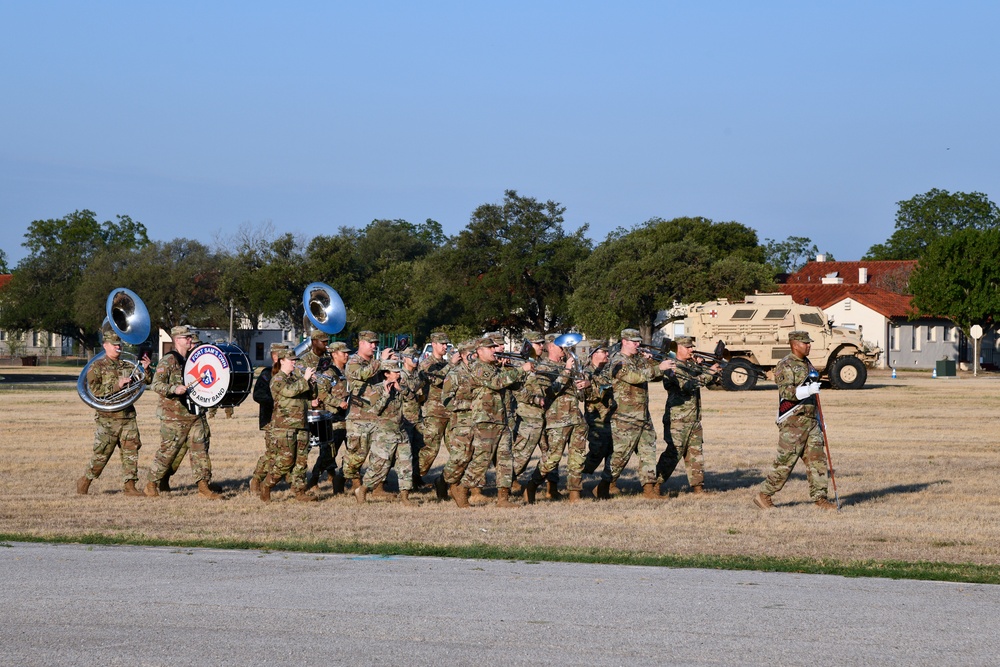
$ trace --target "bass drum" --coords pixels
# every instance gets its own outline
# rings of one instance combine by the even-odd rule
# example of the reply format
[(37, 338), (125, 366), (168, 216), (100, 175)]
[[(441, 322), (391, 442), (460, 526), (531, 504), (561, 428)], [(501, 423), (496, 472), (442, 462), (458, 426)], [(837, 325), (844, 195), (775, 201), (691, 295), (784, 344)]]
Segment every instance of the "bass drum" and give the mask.
[(201, 345), (192, 351), (185, 362), (184, 377), (189, 389), (188, 394), (190, 401), (199, 406), (207, 408), (215, 407), (230, 408), (240, 405), (252, 392), (253, 376), (253, 367), (247, 354), (238, 345), (227, 343)]

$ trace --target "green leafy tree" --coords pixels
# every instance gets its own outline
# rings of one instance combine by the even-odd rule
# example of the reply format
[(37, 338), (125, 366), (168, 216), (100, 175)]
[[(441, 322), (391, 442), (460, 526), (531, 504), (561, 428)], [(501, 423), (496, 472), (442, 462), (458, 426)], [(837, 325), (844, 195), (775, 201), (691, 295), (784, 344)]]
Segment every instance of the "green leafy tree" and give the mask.
[[(764, 263), (773, 267), (777, 273), (793, 273), (815, 258), (819, 253), (818, 247), (807, 237), (789, 236), (785, 241), (777, 241), (770, 239), (765, 239), (764, 250)], [(824, 253), (828, 260), (833, 260), (832, 254)]]
[(176, 325), (187, 324), (196, 327), (228, 327), (228, 303), (219, 299), (219, 287), (221, 272), (219, 259), (206, 245), (194, 240), (175, 239), (168, 242), (153, 242), (137, 250), (120, 249), (108, 251), (97, 256), (81, 278), (76, 294), (75, 317), (90, 331), (96, 332), (105, 316), (104, 307), (107, 295), (116, 287), (124, 286), (135, 292), (143, 301), (149, 311), (153, 334), (160, 328), (167, 330)]
[(895, 231), (885, 243), (872, 246), (863, 259), (872, 260), (897, 260), (920, 259), (929, 245), (937, 239), (964, 229), (986, 230), (1000, 226), (1000, 209), (981, 192), (966, 193), (960, 192), (950, 193), (946, 190), (932, 189), (926, 193), (898, 203), (895, 225)]
[(2, 249), (0, 249), (0, 274), (5, 274), (9, 273), (8, 262), (6, 252)]
[(477, 331), (501, 329), (518, 336), (524, 328), (548, 332), (563, 330), (570, 326), (567, 298), (571, 291), (571, 277), (577, 265), (589, 256), (592, 247), (585, 235), (587, 226), (568, 234), (563, 227), (565, 208), (550, 200), (544, 203), (507, 189), (502, 203), (481, 205), (472, 214), (469, 224), (434, 259), (438, 267), (452, 281), (450, 291), (461, 303), (462, 322), (456, 323)]
[(63, 335), (91, 346), (97, 343), (97, 331), (90, 324), (75, 317), (76, 291), (83, 273), (96, 255), (110, 249), (127, 251), (141, 248), (150, 243), (144, 225), (124, 215), (117, 216), (117, 221), (98, 222), (92, 210), (76, 211), (62, 218), (32, 221), (25, 235), (24, 246), (30, 254), (18, 263), (9, 286), (0, 295), (0, 328), (20, 330), (43, 330)]
[(928, 246), (909, 282), (913, 295), (911, 305), (917, 315), (947, 317), (968, 333), (972, 325), (978, 324), (988, 330), (996, 325), (996, 316), (1000, 311), (1000, 229), (963, 229), (937, 239)]
[(735, 222), (716, 223), (704, 218), (680, 218), (669, 220), (655, 218), (629, 231), (619, 229), (598, 246), (587, 260), (581, 263), (574, 277), (574, 291), (570, 300), (570, 310), (578, 325), (589, 333), (601, 336), (615, 335), (626, 326), (636, 326), (647, 341), (651, 339), (652, 331), (658, 312), (671, 307), (675, 301), (688, 302), (703, 301), (722, 296), (737, 298), (760, 289), (773, 289), (773, 269), (763, 263), (765, 255), (754, 230)]

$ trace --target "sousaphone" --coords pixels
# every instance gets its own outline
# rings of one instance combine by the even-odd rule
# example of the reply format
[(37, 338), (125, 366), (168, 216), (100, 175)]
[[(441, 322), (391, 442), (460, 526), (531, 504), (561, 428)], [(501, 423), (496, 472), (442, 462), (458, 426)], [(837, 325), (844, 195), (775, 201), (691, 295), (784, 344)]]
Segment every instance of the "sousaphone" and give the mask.
[[(150, 333), (151, 323), (147, 308), (142, 301), (134, 292), (122, 287), (112, 290), (106, 301), (106, 318), (101, 326), (102, 332), (109, 328), (117, 334), (123, 342), (132, 345), (138, 345), (146, 341)], [(142, 394), (145, 388), (145, 371), (139, 359), (133, 354), (122, 351), (119, 358), (132, 366), (129, 381), (125, 386), (105, 396), (93, 396), (87, 382), (87, 375), (92, 365), (106, 356), (103, 350), (87, 363), (81, 372), (77, 384), (77, 390), (80, 397), (88, 406), (103, 412), (117, 412), (133, 404)]]

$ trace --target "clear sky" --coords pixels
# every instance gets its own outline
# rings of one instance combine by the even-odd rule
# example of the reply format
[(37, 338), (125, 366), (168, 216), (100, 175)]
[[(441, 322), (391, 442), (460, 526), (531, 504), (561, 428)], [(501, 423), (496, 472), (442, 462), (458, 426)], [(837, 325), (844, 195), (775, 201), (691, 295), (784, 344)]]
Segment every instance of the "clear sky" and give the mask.
[(1000, 2), (710, 2), (253, 2), (27, 2), (0, 0), (0, 244), (12, 266), (26, 253), (20, 244), (30, 222), (91, 208), (102, 221), (124, 213), (147, 225), (151, 239), (195, 238), (210, 244), (248, 222), (310, 237), (381, 218), (436, 219), (450, 235), (462, 230), (476, 205), (501, 201), (504, 189), (565, 205), (568, 230), (588, 222), (595, 243), (619, 226), (631, 227), (652, 217), (703, 216), (719, 221), (735, 220), (756, 229), (761, 239), (806, 236), (841, 260), (855, 259), (892, 233), (897, 201), (934, 189), (983, 192), (1000, 201), (1000, 51), (996, 47)]

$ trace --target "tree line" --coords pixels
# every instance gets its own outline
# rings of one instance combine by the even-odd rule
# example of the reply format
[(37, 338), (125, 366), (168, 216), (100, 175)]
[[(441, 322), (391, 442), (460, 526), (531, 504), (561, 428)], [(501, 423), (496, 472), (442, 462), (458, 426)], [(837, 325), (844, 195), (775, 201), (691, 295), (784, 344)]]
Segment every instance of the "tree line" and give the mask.
[[(363, 228), (344, 227), (306, 239), (277, 231), (268, 223), (241, 226), (233, 235), (217, 239), (212, 246), (191, 239), (150, 240), (145, 226), (125, 215), (100, 223), (91, 210), (76, 211), (62, 218), (32, 221), (22, 244), (30, 253), (14, 267), (12, 281), (0, 294), (0, 328), (10, 331), (47, 330), (68, 337), (87, 347), (97, 346), (106, 297), (115, 286), (132, 288), (147, 304), (154, 329), (185, 323), (197, 327), (228, 327), (231, 306), (241, 327), (237, 339), (244, 343), (259, 328), (262, 317), (275, 318), (298, 333), (303, 333), (302, 291), (309, 282), (326, 282), (339, 292), (348, 310), (347, 330), (410, 331), (423, 341), (431, 330), (444, 329), (458, 339), (492, 329), (517, 334), (526, 328), (545, 332), (578, 329), (594, 336), (612, 336), (626, 326), (637, 326), (648, 340), (659, 312), (679, 302), (703, 301), (721, 297), (738, 299), (757, 290), (776, 290), (776, 276), (795, 270), (817, 254), (818, 248), (806, 237), (759, 241), (756, 231), (736, 221), (718, 222), (703, 217), (655, 218), (629, 228), (620, 227), (596, 245), (586, 237), (587, 225), (571, 233), (564, 228), (564, 207), (557, 202), (536, 200), (508, 189), (501, 202), (477, 206), (465, 228), (453, 236), (445, 235), (439, 222), (376, 219)], [(868, 258), (883, 259), (895, 252), (906, 254), (914, 243), (900, 230), (917, 226), (897, 215), (897, 232), (885, 243), (870, 249)], [(926, 216), (919, 223), (952, 239), (955, 230), (927, 223)], [(901, 215), (921, 217), (907, 202), (900, 202)]]

